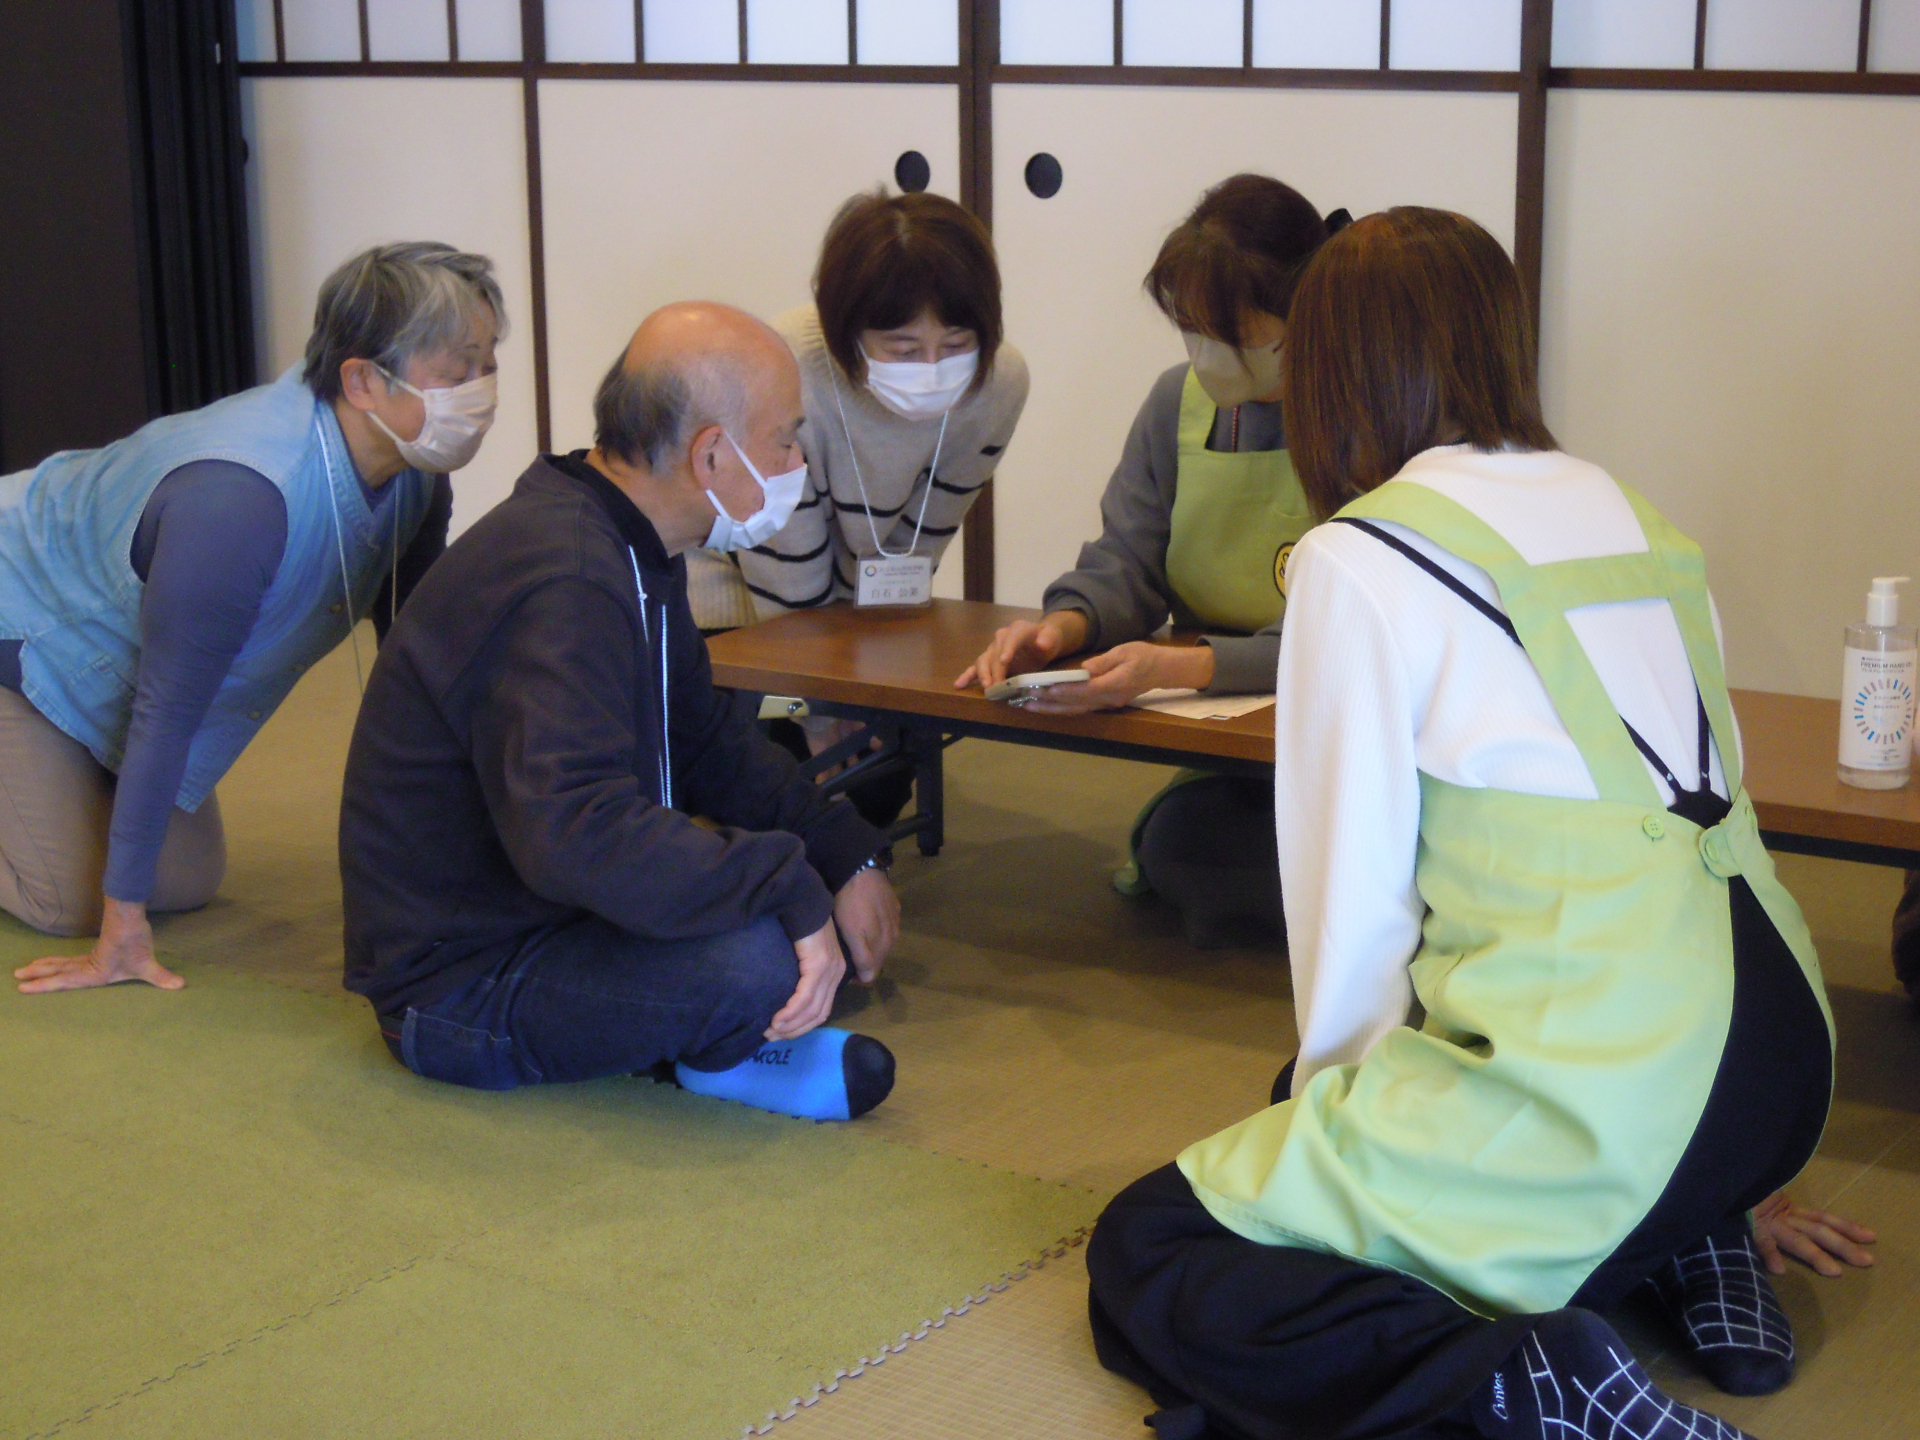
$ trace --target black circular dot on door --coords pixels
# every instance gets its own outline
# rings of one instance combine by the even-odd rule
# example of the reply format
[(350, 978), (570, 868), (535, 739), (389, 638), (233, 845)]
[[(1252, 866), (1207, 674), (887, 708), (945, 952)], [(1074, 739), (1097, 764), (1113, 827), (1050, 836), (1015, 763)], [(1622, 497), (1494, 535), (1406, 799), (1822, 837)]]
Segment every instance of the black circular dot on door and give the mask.
[(926, 191), (931, 177), (930, 164), (923, 154), (915, 150), (908, 150), (899, 156), (893, 171), (895, 181), (903, 192), (914, 193)]
[(1063, 177), (1061, 165), (1055, 156), (1046, 152), (1039, 152), (1031, 157), (1024, 170), (1024, 178), (1028, 189), (1036, 198), (1047, 199), (1053, 197), (1061, 188)]

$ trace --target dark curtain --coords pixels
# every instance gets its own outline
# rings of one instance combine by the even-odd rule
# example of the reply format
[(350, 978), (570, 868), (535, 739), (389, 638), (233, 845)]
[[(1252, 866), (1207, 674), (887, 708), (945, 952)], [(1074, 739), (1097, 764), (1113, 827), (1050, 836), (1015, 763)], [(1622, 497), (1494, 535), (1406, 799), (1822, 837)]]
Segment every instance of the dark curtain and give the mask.
[(155, 414), (195, 408), (256, 383), (245, 189), (245, 143), (241, 133), (234, 10), (231, 0), (122, 0), (135, 157), (135, 201), (143, 232), (140, 253), (148, 390)]

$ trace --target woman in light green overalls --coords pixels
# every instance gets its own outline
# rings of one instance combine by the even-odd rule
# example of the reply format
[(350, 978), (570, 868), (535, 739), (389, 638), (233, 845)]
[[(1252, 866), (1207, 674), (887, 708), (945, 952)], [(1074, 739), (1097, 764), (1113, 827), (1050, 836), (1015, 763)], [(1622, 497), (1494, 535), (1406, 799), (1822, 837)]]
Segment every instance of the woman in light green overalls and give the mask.
[[(1792, 1371), (1791, 1331), (1750, 1243), (1747, 1211), (1800, 1171), (1821, 1135), (1831, 1087), (1831, 1024), (1807, 927), (1763, 849), (1747, 794), (1699, 551), (1641, 499), (1556, 448), (1540, 417), (1524, 298), (1499, 244), (1464, 216), (1407, 208), (1367, 218), (1330, 244), (1303, 278), (1294, 307), (1289, 419), (1308, 494), (1336, 520), (1301, 542), (1275, 745), (1289, 802), (1280, 855), (1291, 898), (1302, 1073), (1262, 1112), (1194, 1146), (1114, 1200), (1089, 1245), (1095, 1335), (1104, 1363), (1145, 1383), (1168, 1410), (1160, 1434), (1341, 1438), (1470, 1432), (1503, 1440), (1728, 1440), (1741, 1432), (1660, 1394), (1597, 1310), (1651, 1281), (1711, 1377), (1742, 1394), (1779, 1387)], [(1405, 1012), (1408, 980), (1425, 1018), (1354, 1045), (1321, 1018)], [(1621, 717), (1622, 693), (1695, 749), (1664, 757)], [(1372, 917), (1407, 947), (1383, 955), (1363, 937)], [(1418, 927), (1395, 931), (1390, 912), (1411, 895)]]
[[(1219, 695), (1272, 693), (1284, 607), (1286, 561), (1312, 520), (1287, 450), (1279, 395), (1290, 297), (1302, 265), (1347, 216), (1322, 217), (1297, 191), (1265, 176), (1238, 175), (1214, 187), (1165, 242), (1145, 283), (1158, 305), (1184, 333), (1191, 361), (1162, 374), (1142, 407), (1102, 502), (1103, 534), (1082, 548), (1078, 567), (1047, 588), (1042, 620), (1007, 626), (957, 684), (988, 684), (1088, 649), (1089, 682), (1052, 688), (1030, 708), (1064, 714), (1123, 705), (1150, 688), (1186, 688)], [(1134, 826), (1131, 860), (1115, 879), (1126, 893), (1156, 892), (1179, 907), (1190, 939), (1205, 947), (1241, 940), (1277, 940), (1282, 932), (1268, 780), (1185, 771), (1149, 803)], [(1176, 626), (1202, 631), (1201, 644), (1179, 649), (1144, 642), (1170, 618)]]

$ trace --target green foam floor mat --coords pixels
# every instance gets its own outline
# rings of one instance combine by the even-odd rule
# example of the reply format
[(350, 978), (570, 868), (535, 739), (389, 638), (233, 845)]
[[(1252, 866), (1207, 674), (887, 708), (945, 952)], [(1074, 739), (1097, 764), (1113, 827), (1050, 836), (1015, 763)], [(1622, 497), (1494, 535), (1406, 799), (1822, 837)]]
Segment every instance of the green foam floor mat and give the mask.
[[(854, 1125), (811, 1125), (632, 1078), (484, 1095), (417, 1079), (391, 1061), (362, 1002), (303, 993), (210, 966), (182, 966), (189, 988), (170, 995), (139, 985), (0, 1001), (0, 1436), (616, 1436), (721, 1440), (764, 1418), (1094, 1219), (1096, 1195), (873, 1138)], [(9, 967), (47, 943), (9, 926), (0, 940)]]

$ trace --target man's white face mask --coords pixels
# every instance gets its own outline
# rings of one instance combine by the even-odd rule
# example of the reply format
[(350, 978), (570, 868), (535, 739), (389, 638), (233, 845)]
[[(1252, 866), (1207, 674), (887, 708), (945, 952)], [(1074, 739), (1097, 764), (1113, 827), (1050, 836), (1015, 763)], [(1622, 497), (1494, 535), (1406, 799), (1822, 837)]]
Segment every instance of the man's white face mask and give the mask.
[(804, 491), (808, 470), (804, 462), (796, 468), (770, 478), (763, 477), (737, 441), (723, 430), (724, 435), (763, 492), (763, 506), (743, 521), (734, 519), (711, 489), (704, 491), (716, 512), (716, 519), (705, 543), (707, 549), (722, 551), (749, 549), (764, 543), (780, 531), (794, 512)]
[(877, 361), (866, 355), (867, 388), (883, 406), (906, 420), (936, 419), (949, 411), (973, 381), (979, 362), (978, 348), (935, 362), (914, 361), (904, 362)]
[(1214, 338), (1184, 330), (1182, 334), (1196, 377), (1203, 389), (1216, 405), (1224, 409), (1247, 403), (1278, 390), (1284, 375), (1284, 340), (1268, 347), (1236, 348)]
[(438, 474), (461, 469), (472, 461), (494, 419), (497, 403), (497, 373), (484, 374), (458, 386), (421, 390), (382, 369), (381, 373), (394, 385), (421, 398), (425, 409), (425, 421), (419, 435), (411, 441), (401, 439), (372, 411), (365, 412), (373, 422), (395, 445), (403, 461), (417, 471)]

